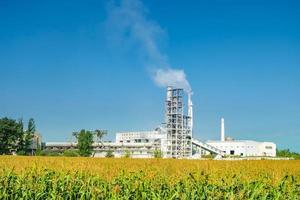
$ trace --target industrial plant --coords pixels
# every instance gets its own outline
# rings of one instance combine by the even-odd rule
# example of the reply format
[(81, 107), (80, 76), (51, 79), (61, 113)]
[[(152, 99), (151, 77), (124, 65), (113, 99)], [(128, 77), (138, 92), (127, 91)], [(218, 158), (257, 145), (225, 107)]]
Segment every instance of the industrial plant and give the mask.
[[(236, 140), (225, 136), (225, 121), (223, 117), (221, 120), (221, 127), (220, 140), (216, 141), (211, 141), (211, 140), (204, 142), (196, 139), (193, 133), (193, 113), (192, 92), (188, 91), (188, 92), (180, 88), (171, 87), (167, 87), (165, 105), (165, 121), (158, 127), (151, 131), (120, 132), (116, 133), (115, 142), (94, 143), (93, 145), (94, 157), (105, 157), (108, 151), (111, 151), (115, 157), (123, 157), (129, 152), (131, 158), (151, 158), (155, 157), (155, 152), (159, 152), (163, 158), (192, 159), (197, 159), (209, 155), (220, 159), (224, 157), (276, 157), (276, 144), (269, 142), (261, 142), (246, 140)], [(46, 142), (44, 148), (48, 150), (57, 150), (76, 149), (77, 144), (74, 142)], [(187, 97), (187, 103), (185, 103), (185, 97)]]

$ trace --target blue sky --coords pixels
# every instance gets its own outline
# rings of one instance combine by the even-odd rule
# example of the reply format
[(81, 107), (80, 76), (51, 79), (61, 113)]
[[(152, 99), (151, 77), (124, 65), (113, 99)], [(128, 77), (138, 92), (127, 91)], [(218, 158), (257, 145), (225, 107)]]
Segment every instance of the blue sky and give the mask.
[[(113, 139), (116, 131), (152, 130), (164, 120), (164, 107), (165, 89), (154, 82), (148, 66), (153, 64), (142, 40), (117, 34), (111, 29), (109, 17), (119, 4), (106, 1), (61, 1), (56, 0), (34, 1), (0, 1), (0, 117), (25, 118), (33, 117), (45, 141), (55, 141), (70, 140), (72, 131), (83, 128), (88, 129), (102, 128), (110, 130), (107, 139)], [(248, 139), (276, 142), (279, 148), (289, 148), (296, 151), (300, 151), (300, 34), (300, 4), (296, 1), (220, 1), (168, 1), (151, 0), (142, 2), (141, 17), (159, 30), (152, 38), (160, 54), (166, 57), (168, 65), (173, 69), (184, 71), (194, 93), (193, 97), (195, 118), (194, 136), (202, 140), (219, 138), (220, 126), (220, 118), (224, 116), (226, 124), (226, 134), (238, 139)]]

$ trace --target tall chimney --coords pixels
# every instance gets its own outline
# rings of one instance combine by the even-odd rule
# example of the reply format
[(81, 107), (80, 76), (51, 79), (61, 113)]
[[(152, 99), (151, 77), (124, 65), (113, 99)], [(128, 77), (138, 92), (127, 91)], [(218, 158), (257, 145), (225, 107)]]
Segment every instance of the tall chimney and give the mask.
[(192, 92), (189, 92), (188, 95), (188, 111), (189, 121), (189, 125), (192, 133), (193, 129), (193, 105), (191, 97), (192, 96)]
[(225, 141), (225, 125), (224, 118), (221, 118), (221, 141)]

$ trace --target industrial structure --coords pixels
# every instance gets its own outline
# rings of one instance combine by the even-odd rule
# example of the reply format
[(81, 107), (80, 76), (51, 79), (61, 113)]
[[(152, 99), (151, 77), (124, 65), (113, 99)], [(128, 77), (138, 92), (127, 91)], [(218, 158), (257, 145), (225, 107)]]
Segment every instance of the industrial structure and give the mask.
[(192, 123), (193, 125), (192, 106), (191, 95), (189, 92), (188, 99), (188, 115), (185, 115), (184, 110), (184, 98), (183, 100), (184, 93), (183, 89), (168, 87), (167, 90), (166, 106), (165, 117), (165, 128), (167, 143), (166, 141), (167, 146), (166, 153), (166, 157), (171, 158), (187, 158), (192, 156), (192, 143), (191, 141), (192, 137)]
[[(225, 137), (225, 122), (223, 117), (221, 120), (221, 137), (219, 141), (207, 141), (207, 144), (211, 145), (224, 152), (226, 155), (231, 156), (238, 156), (245, 157), (260, 156), (260, 157), (264, 156), (268, 156), (275, 157), (276, 155), (276, 144), (275, 144), (271, 142), (260, 142), (249, 140), (233, 140), (235, 139), (229, 137)], [(207, 154), (210, 152), (204, 152)]]
[[(165, 106), (165, 122), (159, 127), (152, 131), (121, 132), (117, 133), (115, 142), (94, 143), (93, 148), (94, 152), (93, 156), (98, 157), (105, 157), (108, 151), (112, 151), (115, 157), (122, 157), (130, 152), (130, 156), (134, 158), (150, 158), (155, 156), (155, 152), (159, 151), (164, 158), (177, 158), (182, 159), (199, 158), (203, 155), (210, 154), (217, 157), (236, 156), (244, 157), (253, 156), (276, 156), (276, 146), (274, 143), (266, 142), (260, 142), (245, 140), (234, 140), (225, 136), (225, 125), (224, 118), (221, 119), (221, 136), (220, 141), (211, 141), (203, 142), (194, 138), (193, 135), (193, 113), (192, 92), (183, 90), (179, 88), (167, 87)], [(67, 149), (77, 149), (77, 143), (68, 142), (56, 143), (49, 143), (49, 142), (44, 145), (45, 149), (53, 151), (63, 151)], [(186, 104), (184, 99), (186, 92), (188, 98)]]

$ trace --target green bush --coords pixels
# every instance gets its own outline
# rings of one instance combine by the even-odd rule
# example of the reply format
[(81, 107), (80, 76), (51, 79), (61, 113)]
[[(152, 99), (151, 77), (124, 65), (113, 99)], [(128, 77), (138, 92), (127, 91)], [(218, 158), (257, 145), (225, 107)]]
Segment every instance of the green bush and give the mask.
[(276, 149), (277, 158), (278, 157), (284, 157), (293, 158), (299, 160), (300, 158), (300, 154), (296, 152), (293, 152), (288, 149), (284, 149), (282, 150)]
[(39, 151), (37, 151), (36, 154), (38, 156), (61, 156), (61, 153), (57, 151), (43, 150)]
[(106, 156), (104, 157), (110, 158), (114, 157), (113, 151), (112, 150), (108, 150), (106, 153)]
[(79, 155), (79, 154), (78, 150), (66, 150), (63, 152), (63, 156), (68, 157), (78, 157)]
[(125, 150), (125, 154), (124, 157), (126, 158), (130, 158), (131, 154), (132, 153), (128, 150)]
[(163, 156), (162, 151), (157, 149), (154, 151), (154, 158), (162, 158)]
[(27, 154), (26, 153), (24, 150), (19, 150), (21, 151), (17, 151), (17, 155), (23, 156)]

